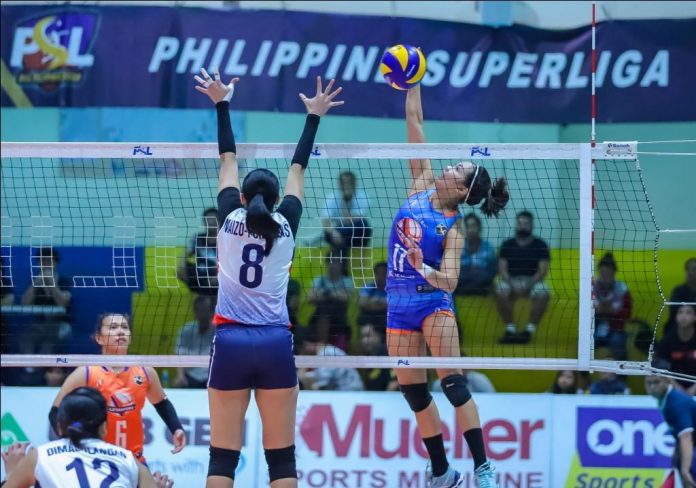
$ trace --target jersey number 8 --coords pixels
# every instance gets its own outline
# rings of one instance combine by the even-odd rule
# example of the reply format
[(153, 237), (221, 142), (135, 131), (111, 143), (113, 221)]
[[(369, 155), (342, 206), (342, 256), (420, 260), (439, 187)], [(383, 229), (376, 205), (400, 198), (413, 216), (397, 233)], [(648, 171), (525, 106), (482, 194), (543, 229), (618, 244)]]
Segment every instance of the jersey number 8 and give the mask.
[[(242, 250), (242, 259), (243, 263), (240, 267), (240, 273), (239, 280), (242, 285), (248, 288), (257, 288), (262, 282), (263, 269), (260, 265), (264, 258), (264, 248), (258, 244), (246, 244)], [(252, 258), (252, 251), (254, 252), (253, 259)]]

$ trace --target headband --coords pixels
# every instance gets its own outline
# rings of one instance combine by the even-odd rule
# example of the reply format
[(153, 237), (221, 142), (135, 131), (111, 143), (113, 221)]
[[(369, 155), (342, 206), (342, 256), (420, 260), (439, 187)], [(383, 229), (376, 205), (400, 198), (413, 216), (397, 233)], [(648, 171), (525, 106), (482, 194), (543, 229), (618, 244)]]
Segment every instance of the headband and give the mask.
[(465, 198), (464, 203), (466, 204), (468, 200), (470, 194), (475, 185), (475, 182), (478, 176), (480, 168), (480, 166), (475, 164), (476, 167), (469, 190), (466, 197)]

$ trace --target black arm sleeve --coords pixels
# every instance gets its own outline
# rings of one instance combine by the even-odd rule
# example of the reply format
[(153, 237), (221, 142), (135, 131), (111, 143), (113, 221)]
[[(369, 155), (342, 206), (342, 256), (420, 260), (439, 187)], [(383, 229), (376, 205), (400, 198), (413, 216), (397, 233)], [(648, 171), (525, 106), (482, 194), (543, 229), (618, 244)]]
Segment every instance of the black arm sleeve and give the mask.
[(277, 212), (285, 217), (289, 224), (294, 237), (296, 237), (303, 209), (301, 201), (295, 195), (286, 195), (277, 209)]
[(153, 405), (159, 415), (171, 433), (174, 434), (176, 430), (180, 429), (184, 430), (173, 405), (168, 398), (166, 398), (158, 403)]
[(56, 435), (59, 435), (58, 425), (57, 421), (58, 411), (58, 407), (52, 406), (49, 413), (49, 422), (54, 431)]
[(217, 199), (218, 201), (218, 220), (219, 228), (221, 228), (227, 216), (235, 210), (242, 207), (239, 188), (229, 187), (223, 189), (218, 195)]
[(320, 119), (319, 115), (312, 114), (308, 114), (306, 118), (305, 125), (294, 155), (291, 164), (298, 164), (305, 168), (307, 167), (314, 142)]
[(231, 152), (236, 154), (236, 148), (229, 112), (229, 102), (225, 101), (221, 101), (216, 104), (218, 131), (218, 138), (219, 154)]

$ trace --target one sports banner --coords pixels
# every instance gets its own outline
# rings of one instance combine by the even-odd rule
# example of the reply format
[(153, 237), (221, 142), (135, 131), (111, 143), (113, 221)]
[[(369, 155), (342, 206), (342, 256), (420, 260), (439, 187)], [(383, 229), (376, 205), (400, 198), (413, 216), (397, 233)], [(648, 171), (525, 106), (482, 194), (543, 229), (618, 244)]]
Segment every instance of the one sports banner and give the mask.
[[(386, 85), (380, 72), (380, 58), (387, 47), (404, 42), (421, 47), (427, 58), (427, 72), (422, 82), (426, 118), (443, 120), (557, 123), (584, 123), (590, 118), (590, 29), (544, 30), (521, 26), (501, 28), (431, 20), (295, 12), (123, 6), (2, 6), (2, 106), (25, 105), (67, 107), (143, 107), (208, 108), (209, 101), (194, 90), (192, 76), (202, 68), (219, 68), (224, 77), (242, 77), (234, 103), (238, 110), (302, 112), (297, 93), (311, 90), (315, 75), (336, 79), (345, 89), (343, 115), (403, 118), (403, 95)], [(597, 26), (597, 54), (598, 120), (620, 122), (683, 121), (696, 119), (696, 99), (691, 93), (696, 76), (693, 54), (696, 50), (696, 19), (678, 20), (614, 21)]]
[[(534, 488), (606, 488), (613, 487), (658, 488), (667, 475), (674, 443), (653, 399), (648, 397), (532, 394), (480, 394), (476, 396), (488, 454), (495, 466), (501, 487)], [(324, 488), (334, 487), (377, 488), (403, 487), (425, 488), (426, 451), (418, 433), (412, 413), (399, 393), (309, 392), (302, 391), (299, 398), (296, 432), (297, 467), (301, 487)], [(207, 470), (210, 429), (206, 391), (169, 389), (168, 393), (181, 418), (188, 436), (188, 446), (178, 455), (169, 454), (172, 446), (165, 427), (149, 404), (144, 411), (145, 437), (145, 455), (152, 469), (165, 470), (179, 486), (200, 486)], [(52, 388), (2, 388), (2, 448), (16, 440), (26, 440), (38, 445), (48, 440), (48, 418), (24, 406), (30, 404), (49, 409), (57, 390)], [(240, 486), (266, 486), (268, 478), (261, 442), (261, 425), (252, 399), (246, 419), (242, 457), (236, 477)], [(471, 457), (461, 432), (456, 426), (453, 409), (441, 392), (434, 397), (443, 419), (443, 435), (450, 462), (466, 474), (465, 488), (475, 488)]]

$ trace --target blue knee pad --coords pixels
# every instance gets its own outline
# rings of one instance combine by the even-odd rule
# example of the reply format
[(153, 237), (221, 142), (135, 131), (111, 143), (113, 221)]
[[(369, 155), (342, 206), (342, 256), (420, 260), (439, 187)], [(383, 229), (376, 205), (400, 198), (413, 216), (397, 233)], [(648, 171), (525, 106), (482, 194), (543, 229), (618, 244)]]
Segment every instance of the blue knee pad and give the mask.
[(426, 409), (432, 401), (432, 396), (429, 391), (427, 383), (420, 383), (418, 384), (400, 385), (400, 389), (411, 409), (413, 411), (417, 413)]
[(444, 393), (450, 402), (455, 408), (465, 404), (473, 397), (467, 385), (465, 377), (461, 374), (452, 374), (441, 380), (441, 386)]

